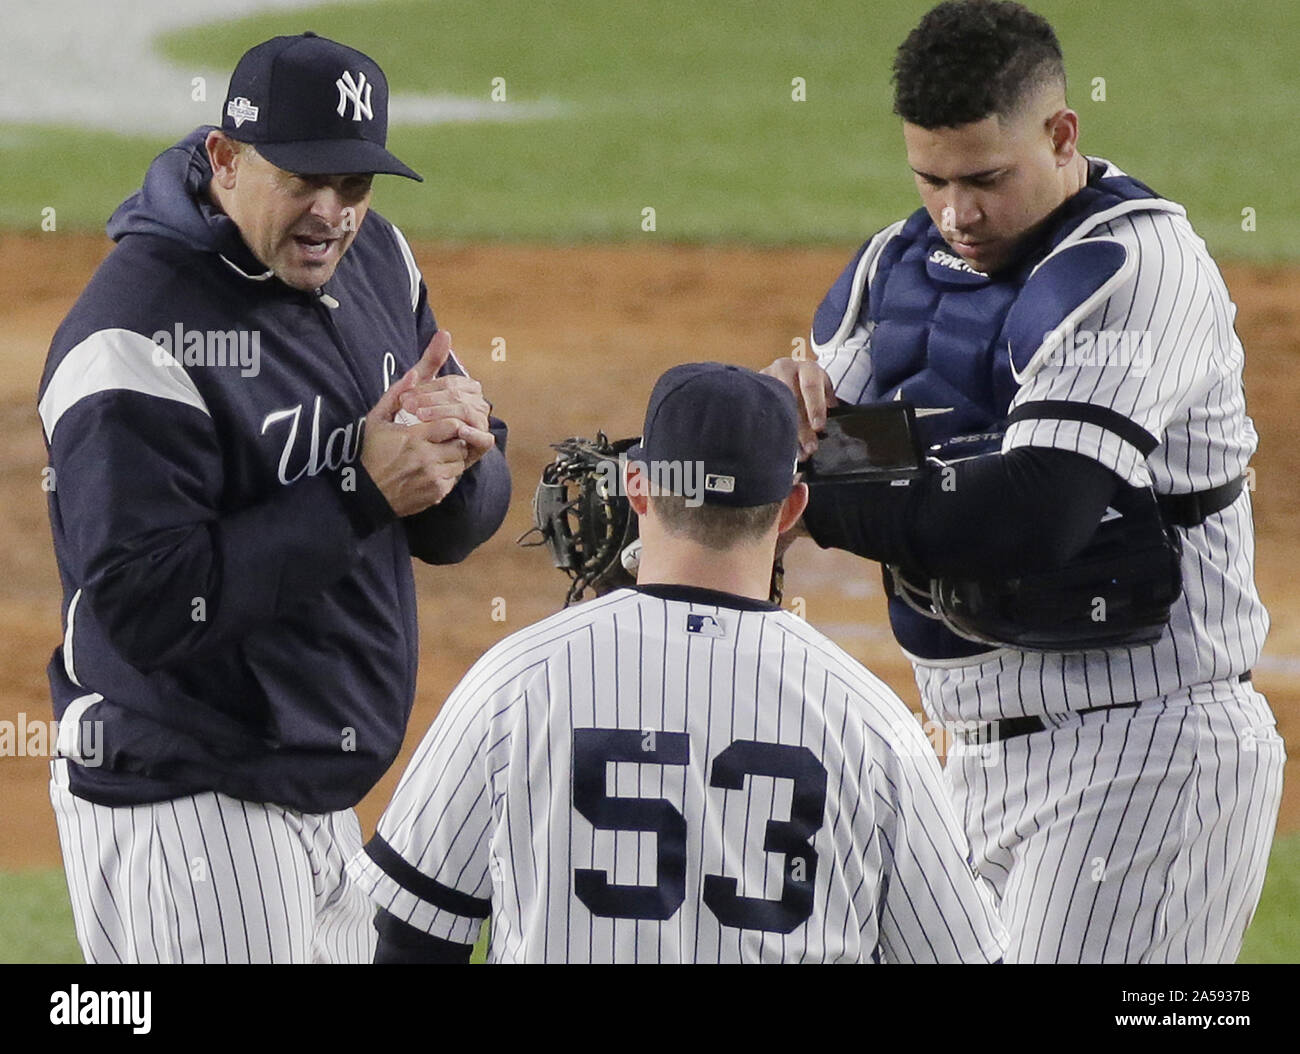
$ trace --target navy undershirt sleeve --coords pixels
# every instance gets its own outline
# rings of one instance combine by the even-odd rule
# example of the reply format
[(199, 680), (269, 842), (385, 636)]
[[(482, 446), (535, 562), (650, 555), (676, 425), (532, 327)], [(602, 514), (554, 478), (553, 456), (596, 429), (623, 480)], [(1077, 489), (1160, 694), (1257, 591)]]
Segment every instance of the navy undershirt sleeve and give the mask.
[(932, 472), (904, 487), (879, 482), (814, 485), (803, 523), (822, 548), (839, 548), (888, 564), (896, 564), (931, 576), (950, 575), (973, 577), (1029, 573), (1063, 565), (1086, 546), (1122, 481), (1111, 470), (1085, 455), (1047, 448), (1021, 447), (1004, 454), (972, 458)]
[(374, 959), (375, 964), (450, 964), (469, 963), (473, 946), (445, 940), (428, 934), (410, 925), (383, 909), (378, 909), (374, 924), (379, 936)]

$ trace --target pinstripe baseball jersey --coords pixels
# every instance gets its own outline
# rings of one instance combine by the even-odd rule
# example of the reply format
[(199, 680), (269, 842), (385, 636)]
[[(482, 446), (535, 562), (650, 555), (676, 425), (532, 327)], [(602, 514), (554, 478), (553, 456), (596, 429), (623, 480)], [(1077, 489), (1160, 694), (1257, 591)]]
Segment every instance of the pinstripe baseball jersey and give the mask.
[[(1242, 478), (1257, 441), (1242, 389), (1243, 350), (1233, 328), (1235, 309), (1219, 271), (1180, 205), (1160, 200), (1155, 207), (1135, 201), (1089, 216), (1057, 246), (1057, 252), (1085, 238), (1110, 238), (1126, 247), (1131, 270), (1070, 326), (1053, 350), (1033, 354), (1018, 373), (1002, 450), (1032, 445), (1081, 453), (1100, 462), (1132, 486), (1153, 486), (1158, 495), (1200, 492)], [(1193, 528), (1181, 528), (1183, 591), (1164, 634), (1156, 644), (1064, 653), (1027, 652), (1006, 648), (944, 662), (911, 656), (926, 706), (945, 720), (984, 720), (1024, 714), (1056, 713), (1165, 696), (1196, 684), (1241, 676), (1257, 661), (1269, 623), (1253, 581), (1253, 518), (1247, 488), (1230, 506)], [(871, 323), (861, 323), (816, 350), (841, 402), (860, 402), (872, 379)], [(902, 223), (883, 229), (865, 249), (860, 274), (870, 283), (883, 248)], [(1095, 158), (1103, 179), (1124, 176), (1115, 165)], [(1051, 407), (1085, 408), (1086, 413), (1052, 413)], [(1033, 412), (1019, 420), (1016, 410), (1033, 406)]]
[(421, 931), (450, 942), (473, 943), (483, 918), (492, 918), (490, 960), (511, 962), (990, 961), (1001, 957), (1006, 937), (972, 869), (934, 754), (914, 718), (886, 686), (804, 622), (770, 604), (684, 586), (644, 586), (567, 609), (502, 641), (486, 653), (455, 689), (415, 754), (369, 846), (349, 867), (378, 906)]

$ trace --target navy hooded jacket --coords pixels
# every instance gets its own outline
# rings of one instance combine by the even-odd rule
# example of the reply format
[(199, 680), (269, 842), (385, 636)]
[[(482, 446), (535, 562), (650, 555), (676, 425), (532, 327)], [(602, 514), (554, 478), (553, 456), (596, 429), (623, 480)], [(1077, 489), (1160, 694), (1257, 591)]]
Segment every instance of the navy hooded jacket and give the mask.
[[(372, 788), (399, 751), (414, 695), (418, 642), (412, 556), (437, 564), (461, 561), (500, 526), (510, 497), (503, 422), (491, 419), (496, 444), (438, 505), (400, 521), (361, 465), (362, 421), (385, 389), (414, 365), (437, 328), (417, 266), (401, 233), (372, 210), (328, 283), (316, 292), (299, 291), (270, 275), (248, 250), (233, 222), (206, 199), (209, 170), (202, 127), (153, 161), (141, 190), (122, 204), (107, 227), (116, 244), (54, 336), (40, 389), (40, 411), (52, 468), (49, 510), (62, 588), (65, 636), (48, 670), (72, 792), (107, 806), (157, 801), (206, 790), (316, 813), (351, 807)], [(96, 721), (103, 738), (73, 734)], [(442, 372), (462, 372), (452, 357)]]

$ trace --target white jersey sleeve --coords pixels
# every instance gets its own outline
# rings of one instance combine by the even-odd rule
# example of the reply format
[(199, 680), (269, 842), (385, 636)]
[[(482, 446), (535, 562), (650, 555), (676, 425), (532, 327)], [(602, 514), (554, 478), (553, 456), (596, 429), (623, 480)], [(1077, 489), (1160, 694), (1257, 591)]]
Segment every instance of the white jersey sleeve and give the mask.
[(496, 705), (510, 706), (501, 695), (483, 690), (485, 677), (482, 660), (449, 697), (408, 766), (369, 846), (349, 864), (355, 879), (377, 905), (413, 927), (443, 940), (472, 945), (491, 909), (491, 877), (489, 871), (489, 843), (494, 826), (494, 804), (491, 789), (492, 745), (488, 741), (491, 712)]
[(1208, 489), (1241, 477), (1258, 439), (1246, 412), (1242, 383), (1243, 349), (1233, 329), (1235, 310), (1217, 266), (1183, 214), (1167, 212), (1141, 212), (1116, 218), (1093, 232), (1124, 244), (1136, 266), (1130, 278), (1066, 334), (1062, 344), (1025, 381), (1012, 401), (1011, 412), (1038, 404), (1073, 403), (1095, 408), (1095, 422), (1054, 418), (1050, 412), (1012, 423), (1004, 439), (1004, 451), (1021, 446), (1051, 447), (1084, 454), (1104, 464), (1132, 486), (1154, 486), (1158, 493), (1183, 493)]

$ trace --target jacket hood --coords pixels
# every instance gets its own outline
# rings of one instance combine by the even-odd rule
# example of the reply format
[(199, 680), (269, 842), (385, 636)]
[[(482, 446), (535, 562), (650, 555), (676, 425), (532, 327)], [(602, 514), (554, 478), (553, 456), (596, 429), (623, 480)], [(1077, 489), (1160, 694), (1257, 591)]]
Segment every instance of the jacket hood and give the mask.
[(107, 235), (116, 242), (131, 234), (155, 235), (178, 241), (195, 250), (217, 252), (245, 263), (251, 257), (234, 222), (207, 199), (206, 188), (213, 175), (204, 145), (206, 137), (212, 126), (201, 126), (155, 158), (148, 169), (141, 189), (129, 196), (115, 211), (106, 226)]

